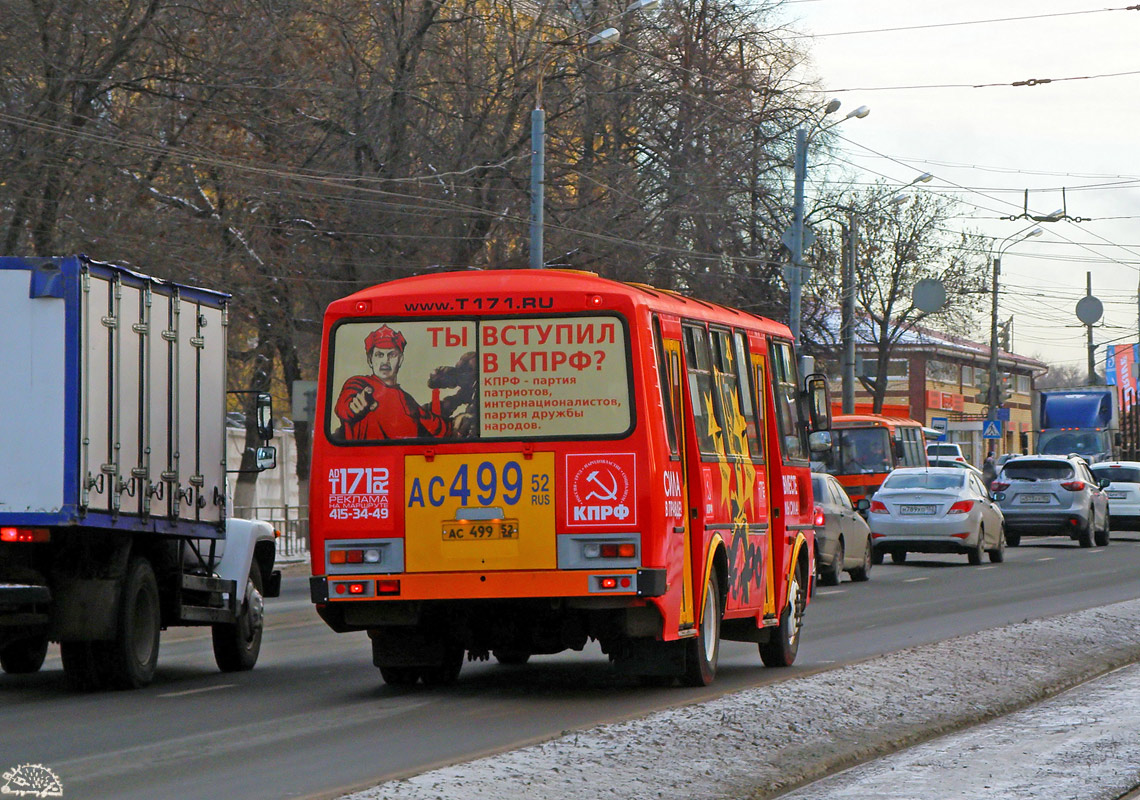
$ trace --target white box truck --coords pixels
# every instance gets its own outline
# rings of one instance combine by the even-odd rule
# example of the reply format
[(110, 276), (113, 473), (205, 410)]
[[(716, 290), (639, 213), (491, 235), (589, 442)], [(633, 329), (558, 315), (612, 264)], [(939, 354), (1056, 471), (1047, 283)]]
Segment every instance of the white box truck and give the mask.
[[(259, 654), (263, 624), (263, 598), (279, 593), (280, 572), (275, 570), (275, 531), (265, 522), (227, 518), (225, 435), (227, 294), (160, 280), (81, 256), (57, 258), (0, 257), (0, 666), (8, 674), (39, 671), (49, 642), (58, 642), (67, 681), (79, 689), (134, 688), (149, 684), (156, 667), (161, 629), (182, 625), (211, 625), (215, 660), (224, 671), (252, 669)], [(268, 394), (256, 397), (262, 445), (273, 435)], [(259, 468), (273, 465), (274, 448), (260, 449)]]

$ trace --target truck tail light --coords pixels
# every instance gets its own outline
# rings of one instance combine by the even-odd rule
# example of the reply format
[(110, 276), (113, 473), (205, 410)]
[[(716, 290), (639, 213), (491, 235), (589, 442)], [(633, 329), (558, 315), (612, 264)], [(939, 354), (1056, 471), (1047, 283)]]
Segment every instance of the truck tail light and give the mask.
[(813, 526), (818, 527), (823, 527), (826, 523), (826, 519), (824, 511), (821, 506), (816, 505), (814, 509)]
[(1067, 490), (1075, 492), (1083, 490), (1086, 486), (1085, 481), (1077, 480), (1060, 483), (1061, 487)]
[(882, 501), (872, 500), (870, 506), (870, 512), (884, 514), (889, 513), (887, 508)]
[(0, 529), (0, 542), (39, 543), (45, 543), (50, 541), (50, 531), (45, 528), (28, 528), (4, 527)]
[(950, 514), (965, 514), (970, 512), (974, 505), (974, 501), (970, 500), (963, 500), (954, 503), (949, 509), (947, 513)]

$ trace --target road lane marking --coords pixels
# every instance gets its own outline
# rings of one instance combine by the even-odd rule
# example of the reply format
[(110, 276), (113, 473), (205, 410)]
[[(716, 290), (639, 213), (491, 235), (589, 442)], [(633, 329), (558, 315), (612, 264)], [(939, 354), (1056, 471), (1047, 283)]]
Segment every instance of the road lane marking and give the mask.
[(929, 577), (915, 577), (917, 578), (904, 579), (903, 583), (904, 582), (908, 583), (915, 582), (919, 582), (929, 580)]
[(978, 571), (995, 569), (997, 565), (989, 565), (980, 567)]
[(828, 590), (818, 590), (814, 593), (821, 596), (830, 595), (834, 595), (846, 593), (847, 589), (832, 589)]
[(1036, 559), (1036, 561), (1041, 562), (1051, 561), (1056, 559), (1053, 557), (1044, 557)]
[(221, 685), (213, 686), (162, 694), (157, 696), (161, 698), (171, 698), (204, 693), (224, 689), (237, 687), (237, 684), (225, 684)]

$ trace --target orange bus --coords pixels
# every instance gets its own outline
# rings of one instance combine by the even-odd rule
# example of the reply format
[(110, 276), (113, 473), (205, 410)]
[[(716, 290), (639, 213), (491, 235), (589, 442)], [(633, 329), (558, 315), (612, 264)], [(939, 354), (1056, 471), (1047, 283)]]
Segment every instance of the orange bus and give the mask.
[(576, 650), (595, 639), (619, 670), (653, 681), (707, 685), (715, 675), (721, 638), (756, 642), (765, 665), (792, 664), (814, 567), (809, 450), (827, 447), (831, 400), (821, 374), (801, 382), (788, 328), (765, 318), (655, 289), (568, 270), (471, 271), (400, 279), (331, 303), (325, 315), (313, 449), (310, 505), (313, 600), (320, 615), (334, 631), (368, 631), (374, 662), (387, 684), (451, 683), (467, 658), (523, 664), (531, 655)]
[(844, 487), (853, 502), (870, 497), (882, 485), (890, 471), (897, 467), (927, 466), (928, 462), (925, 447), (924, 425), (912, 419), (871, 414), (837, 415), (832, 420), (832, 448), (823, 455), (825, 471), (835, 476)]

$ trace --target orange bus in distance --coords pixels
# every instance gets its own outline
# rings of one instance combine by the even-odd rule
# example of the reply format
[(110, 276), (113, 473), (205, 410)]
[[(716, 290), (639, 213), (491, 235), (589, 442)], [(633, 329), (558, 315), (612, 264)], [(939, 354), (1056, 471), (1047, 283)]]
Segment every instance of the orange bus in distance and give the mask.
[(844, 487), (853, 503), (865, 497), (869, 499), (883, 483), (890, 471), (897, 467), (914, 467), (928, 465), (923, 425), (912, 419), (871, 414), (837, 415), (832, 420), (832, 448), (822, 456), (825, 471), (835, 476)]
[(702, 686), (714, 680), (721, 638), (755, 642), (765, 665), (789, 665), (795, 658), (814, 571), (809, 452), (827, 447), (831, 405), (823, 375), (801, 379), (788, 328), (771, 320), (660, 290), (565, 270), (472, 271), (398, 279), (332, 303), (325, 314), (313, 448), (310, 504), (313, 601), (319, 614), (335, 631), (368, 631), (374, 663), (390, 685), (455, 681), (466, 658), (521, 664), (532, 655), (578, 649), (595, 639), (621, 672)]

